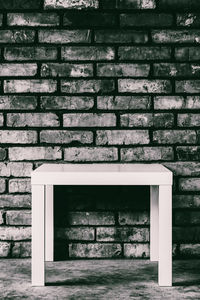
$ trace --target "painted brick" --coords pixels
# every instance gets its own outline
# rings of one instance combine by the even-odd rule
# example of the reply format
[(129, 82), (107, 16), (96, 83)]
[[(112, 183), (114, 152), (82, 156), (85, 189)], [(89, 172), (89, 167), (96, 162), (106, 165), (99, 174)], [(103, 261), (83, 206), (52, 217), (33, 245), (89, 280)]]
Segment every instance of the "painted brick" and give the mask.
[(6, 149), (0, 148), (0, 159), (1, 161), (5, 159), (6, 157)]
[(196, 257), (194, 258), (200, 257), (200, 244), (181, 244), (180, 247), (180, 253), (181, 257), (192, 258)]
[(7, 242), (0, 242), (0, 257), (5, 257), (9, 256), (10, 250), (11, 248), (11, 244)]
[(105, 61), (113, 60), (115, 56), (115, 51), (113, 47), (97, 46), (99, 47), (93, 46), (88, 47), (86, 46), (71, 46), (67, 47), (63, 46), (61, 49), (61, 56), (63, 60), (68, 61), (74, 60), (76, 61), (87, 60), (96, 61), (107, 60)]
[(48, 110), (54, 109), (56, 110), (60, 109), (77, 110), (87, 110), (93, 107), (94, 106), (94, 102), (93, 97), (81, 96), (42, 96), (40, 100), (42, 108)]
[(150, 256), (150, 249), (149, 244), (132, 244), (134, 243), (129, 244), (125, 243), (127, 244), (124, 244), (124, 256), (127, 258), (149, 258)]
[(63, 126), (66, 127), (101, 127), (116, 126), (116, 118), (115, 114), (111, 113), (98, 114), (90, 113), (73, 113), (69, 114), (64, 114), (63, 117)]
[(31, 242), (15, 242), (12, 248), (12, 254), (11, 252), (12, 257), (17, 258), (21, 257), (24, 258), (31, 257)]
[(97, 108), (99, 109), (112, 110), (126, 110), (133, 109), (137, 110), (140, 109), (146, 109), (146, 110), (150, 109), (151, 105), (151, 98), (148, 96), (115, 96), (117, 97), (109, 96), (98, 96), (97, 99)]
[(75, 148), (77, 147), (73, 147), (65, 149), (64, 154), (64, 160), (67, 161), (116, 161), (118, 158), (117, 148), (95, 147), (83, 147)]
[(12, 211), (13, 210), (6, 212), (6, 224), (11, 225), (31, 225), (31, 212), (27, 210), (22, 210), (18, 211), (16, 210)]
[(148, 228), (126, 227), (98, 227), (97, 230), (97, 241), (116, 242), (127, 242), (131, 241), (144, 242), (149, 241), (149, 230)]
[(171, 50), (169, 47), (153, 46), (155, 47), (149, 46), (150, 47), (144, 46), (121, 46), (120, 48), (119, 46), (118, 55), (120, 60), (163, 60), (170, 59), (171, 54)]
[(151, 126), (158, 127), (172, 127), (174, 122), (174, 119), (173, 114), (167, 113), (160, 113), (155, 114), (149, 113), (137, 113), (133, 114), (124, 114), (120, 116), (120, 123), (122, 127), (153, 127)]
[(148, 77), (150, 69), (150, 65), (144, 64), (125, 64), (119, 63), (121, 64), (117, 64), (99, 63), (101, 64), (97, 64), (97, 76), (114, 77)]
[(190, 9), (198, 9), (199, 7), (199, 1), (197, 0), (159, 0), (159, 8), (166, 9)]
[(12, 147), (10, 148), (9, 149), (9, 159), (12, 161), (34, 160), (44, 160), (42, 159), (49, 160), (54, 160), (61, 159), (61, 151), (60, 147), (16, 147)]
[(146, 212), (119, 212), (119, 224), (122, 225), (144, 225), (149, 224), (149, 214)]
[(153, 42), (158, 43), (198, 43), (200, 42), (200, 38), (199, 37), (200, 31), (198, 30), (153, 30), (152, 33), (152, 38)]
[(200, 125), (200, 114), (178, 114), (178, 116), (177, 123), (179, 127), (199, 127)]
[(76, 212), (68, 213), (68, 216), (67, 216), (69, 224), (72, 225), (96, 225), (94, 226), (101, 225), (113, 225), (115, 224), (115, 220), (114, 213), (110, 212), (93, 212), (89, 211), (91, 212)]
[(59, 239), (64, 239), (68, 241), (70, 240), (83, 241), (93, 241), (94, 239), (94, 230), (95, 229), (86, 227), (82, 228), (75, 228), (71, 227), (73, 228), (58, 228), (55, 232), (55, 237)]
[(89, 30), (67, 30), (61, 29), (59, 30), (55, 29), (53, 30), (39, 30), (38, 36), (39, 40), (39, 42), (44, 43), (62, 44), (63, 43), (90, 43), (91, 39), (91, 35)]
[(84, 27), (88, 28), (88, 27), (92, 28), (93, 27), (112, 27), (116, 25), (116, 17), (114, 14), (102, 12), (96, 12), (92, 11), (88, 12), (84, 11), (79, 12), (79, 11), (69, 11), (64, 14), (63, 18), (63, 22), (64, 26), (69, 26)]
[(178, 160), (182, 160), (186, 161), (188, 160), (192, 161), (196, 160), (200, 160), (200, 146), (179, 146), (176, 148), (177, 156)]
[(183, 178), (179, 179), (179, 189), (182, 191), (200, 191), (200, 178)]
[(175, 195), (173, 198), (173, 208), (199, 208), (200, 206), (200, 195)]
[(16, 60), (19, 61), (24, 61), (31, 60), (29, 61), (36, 60), (53, 60), (57, 58), (57, 49), (54, 47), (10, 47), (6, 47), (4, 50), (4, 56), (5, 60), (10, 61)]
[(89, 77), (93, 75), (93, 65), (91, 64), (69, 64), (65, 63), (61, 64), (57, 63), (49, 63), (47, 64), (42, 64), (41, 69), (41, 76), (44, 77)]
[(30, 208), (31, 206), (31, 195), (15, 195), (3, 194), (5, 195), (0, 195), (0, 207), (4, 208), (7, 207), (11, 208), (15, 207), (20, 208)]
[(176, 92), (180, 92), (184, 93), (182, 92), (191, 93), (199, 93), (200, 91), (200, 80), (184, 80), (182, 81), (177, 81), (176, 84)]
[(177, 22), (176, 20), (177, 26), (194, 27), (199, 27), (200, 23), (200, 14), (198, 13), (186, 13), (182, 14), (178, 14), (177, 17)]
[(142, 44), (147, 43), (148, 39), (148, 37), (147, 33), (142, 31), (128, 30), (121, 30), (117, 29), (119, 30), (96, 30), (95, 35), (95, 42), (100, 43), (136, 43), (136, 44), (140, 43)]
[(31, 191), (31, 186), (30, 179), (10, 179), (9, 182), (9, 192), (12, 193), (30, 193)]
[(110, 92), (114, 91), (115, 84), (113, 80), (98, 80), (94, 79), (86, 80), (76, 79), (78, 80), (61, 80), (61, 91), (67, 93), (73, 94), (74, 93), (103, 93)]
[(52, 93), (56, 91), (57, 87), (57, 83), (55, 80), (37, 79), (33, 79), (27, 80), (29, 79), (25, 80), (5, 80), (4, 83), (4, 92), (7, 93)]
[(184, 212), (180, 211), (175, 213), (175, 224), (178, 225), (186, 225), (188, 224), (199, 225), (200, 221), (200, 212), (198, 211), (190, 211)]
[(174, 64), (174, 63), (160, 63), (158, 64), (154, 64), (154, 76), (169, 77), (199, 77), (200, 71), (200, 65), (198, 64), (194, 64), (178, 63)]
[(129, 14), (131, 13), (127, 14), (121, 14), (120, 17), (120, 25), (123, 27), (127, 27), (131, 26), (138, 27), (146, 26), (147, 27), (167, 27), (171, 26), (173, 22), (173, 18), (171, 14), (157, 13), (147, 13), (149, 14), (143, 13), (137, 13)]
[(165, 166), (172, 171), (174, 175), (179, 176), (200, 176), (200, 163), (198, 162), (193, 162), (189, 161), (191, 162), (176, 162), (164, 163)]
[(7, 24), (10, 26), (54, 26), (59, 25), (59, 17), (57, 14), (53, 13), (9, 13), (7, 16)]
[(35, 109), (37, 105), (37, 101), (36, 97), (32, 96), (19, 96), (13, 95), (15, 96), (0, 96), (0, 109), (3, 110), (18, 110), (16, 109), (25, 110), (31, 110)]
[(32, 76), (36, 75), (37, 69), (37, 64), (0, 64), (0, 75), (1, 77), (12, 76), (12, 77), (19, 76)]
[(119, 0), (117, 3), (117, 8), (126, 9), (152, 9), (156, 8), (156, 4), (155, 0)]
[(173, 149), (172, 147), (138, 147), (134, 148), (129, 148), (121, 149), (121, 161), (131, 162), (132, 161), (148, 161), (167, 160), (173, 160), (174, 156)]
[(58, 117), (56, 114), (52, 113), (8, 113), (7, 116), (7, 126), (10, 127), (27, 127), (25, 126), (34, 127), (57, 127), (59, 126), (59, 122)]
[(28, 30), (28, 29), (26, 30), (1, 30), (0, 33), (0, 43), (11, 43), (9, 44), (18, 43), (30, 43), (34, 42), (35, 34), (36, 33), (32, 30)]
[(112, 243), (89, 243), (85, 244), (79, 243), (74, 243), (69, 245), (69, 257), (74, 258), (78, 257), (81, 258), (113, 258), (120, 257), (122, 253), (122, 249), (120, 244)]
[(0, 193), (4, 193), (6, 189), (6, 183), (5, 179), (0, 179)]
[(100, 130), (102, 131), (97, 131), (96, 144), (99, 145), (121, 145), (140, 144), (148, 144), (149, 142), (149, 134), (147, 130)]
[(138, 79), (137, 80), (131, 79), (119, 79), (118, 82), (118, 88), (119, 92), (141, 93), (170, 93), (171, 91), (171, 85), (169, 81), (167, 80), (150, 80), (144, 79), (146, 80)]
[(39, 9), (41, 6), (41, 0), (28, 0), (30, 1), (24, 0), (6, 0), (8, 1), (1, 0), (0, 3), (0, 9), (6, 9), (13, 10), (18, 9), (22, 10), (27, 9)]
[(173, 240), (177, 242), (183, 242), (181, 243), (188, 242), (199, 242), (200, 227), (199, 226), (187, 227), (184, 226), (180, 227), (174, 227), (173, 230)]
[(26, 131), (20, 130), (16, 131), (12, 130), (13, 131), (7, 130), (0, 130), (0, 143), (5, 144), (3, 143), (24, 144), (33, 144), (37, 142), (37, 132), (35, 131)]
[(183, 61), (199, 61), (200, 57), (200, 47), (177, 47), (179, 48), (175, 48), (175, 56), (176, 60)]
[(196, 134), (194, 130), (158, 130), (153, 132), (153, 140), (155, 143), (174, 144), (181, 144), (196, 143)]
[(67, 0), (69, 1), (63, 0), (58, 1), (56, 0), (45, 0), (44, 3), (44, 8), (49, 9), (53, 9), (51, 8), (58, 9), (63, 9), (61, 8), (70, 9), (97, 9), (99, 6), (99, 0), (80, 0)]
[(57, 130), (55, 131), (51, 130), (42, 130), (40, 133), (40, 142), (45, 143), (52, 143), (65, 144), (74, 142), (78, 142), (82, 144), (91, 144), (93, 141), (93, 133), (88, 131), (77, 131)]

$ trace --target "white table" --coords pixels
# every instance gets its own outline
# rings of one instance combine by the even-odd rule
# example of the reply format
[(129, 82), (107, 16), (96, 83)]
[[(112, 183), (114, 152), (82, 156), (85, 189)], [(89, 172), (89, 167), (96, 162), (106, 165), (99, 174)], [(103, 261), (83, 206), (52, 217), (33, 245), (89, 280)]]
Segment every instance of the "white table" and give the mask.
[(172, 172), (160, 164), (118, 164), (44, 164), (31, 173), (32, 195), (32, 286), (45, 286), (45, 261), (53, 261), (53, 241), (54, 237), (53, 230), (53, 186), (56, 185), (150, 185), (150, 261), (158, 261), (158, 281), (160, 286), (172, 286), (172, 180), (173, 176)]

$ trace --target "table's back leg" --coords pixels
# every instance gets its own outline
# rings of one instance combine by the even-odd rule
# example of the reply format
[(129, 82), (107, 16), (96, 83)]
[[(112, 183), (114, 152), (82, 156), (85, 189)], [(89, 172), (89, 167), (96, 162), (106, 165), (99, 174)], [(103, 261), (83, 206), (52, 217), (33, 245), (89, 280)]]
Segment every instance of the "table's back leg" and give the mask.
[(32, 185), (32, 285), (35, 286), (44, 286), (45, 284), (45, 274), (44, 253), (44, 212), (45, 208), (44, 197), (44, 185)]
[(159, 232), (158, 231), (159, 222), (158, 215), (159, 211), (158, 204), (158, 199), (159, 187), (157, 186), (150, 186), (150, 260), (153, 261), (158, 261), (158, 237)]
[(53, 214), (54, 208), (54, 204), (53, 185), (46, 185), (45, 188), (45, 261), (53, 261), (54, 259), (54, 212)]

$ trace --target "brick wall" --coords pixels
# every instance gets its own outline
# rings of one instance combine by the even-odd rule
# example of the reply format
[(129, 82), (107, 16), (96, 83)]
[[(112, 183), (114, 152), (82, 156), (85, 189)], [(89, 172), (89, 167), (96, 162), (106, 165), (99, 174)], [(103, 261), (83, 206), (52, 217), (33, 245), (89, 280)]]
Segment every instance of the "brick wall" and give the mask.
[[(0, 0), (0, 7), (0, 127), (0, 257), (30, 257), (31, 221), (31, 201), (30, 172), (44, 162), (121, 162), (125, 163), (144, 162), (160, 162), (174, 172), (173, 203), (173, 251), (176, 256), (195, 256), (200, 254), (200, 104), (200, 4), (198, 0), (23, 0)], [(143, 257), (149, 255), (149, 188), (125, 187), (105, 187), (101, 189), (97, 187), (56, 187), (55, 192), (55, 234), (56, 238), (55, 251), (57, 257)]]

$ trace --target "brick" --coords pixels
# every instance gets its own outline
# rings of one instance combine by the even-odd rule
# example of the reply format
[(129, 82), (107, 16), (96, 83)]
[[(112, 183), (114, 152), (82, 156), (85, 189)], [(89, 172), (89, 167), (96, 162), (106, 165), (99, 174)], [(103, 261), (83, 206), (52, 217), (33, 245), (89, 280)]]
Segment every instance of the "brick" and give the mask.
[(97, 131), (96, 144), (99, 145), (122, 145), (141, 144), (148, 144), (149, 142), (149, 134), (147, 130), (100, 130), (102, 131)]
[(32, 30), (28, 30), (28, 29), (26, 30), (1, 30), (0, 33), (0, 43), (11, 43), (9, 44), (18, 43), (30, 43), (34, 42), (35, 34), (36, 33)]
[(173, 208), (199, 208), (200, 206), (200, 195), (175, 195), (173, 199)]
[(101, 113), (97, 114), (93, 113), (72, 113), (70, 114), (64, 114), (63, 117), (63, 126), (66, 127), (103, 127), (116, 126), (116, 118), (115, 114), (111, 113)]
[(183, 226), (181, 227), (175, 227), (173, 228), (173, 232), (172, 237), (173, 235), (173, 240), (177, 242), (194, 242), (192, 243), (199, 242), (200, 240), (200, 228), (199, 226), (187, 227)]
[(188, 9), (198, 9), (199, 7), (199, 1), (197, 0), (160, 0), (159, 3), (159, 8), (170, 9), (179, 9), (183, 10)]
[(85, 244), (79, 243), (74, 243), (69, 245), (69, 257), (72, 258), (113, 258), (120, 257), (122, 254), (121, 244), (111, 243), (89, 243)]
[(189, 27), (191, 28), (196, 27), (198, 28), (200, 24), (200, 14), (196, 13), (186, 13), (182, 14), (179, 14), (178, 13), (176, 22), (177, 26), (182, 26)]
[(110, 30), (106, 29), (108, 30), (96, 30), (95, 35), (95, 42), (100, 43), (140, 43), (142, 44), (147, 43), (148, 39), (148, 36), (146, 32), (140, 31), (130, 30), (132, 29), (124, 30)]
[(179, 187), (180, 191), (191, 191), (195, 192), (196, 191), (200, 191), (200, 178), (182, 178), (180, 179), (179, 180)]
[(200, 163), (196, 162), (191, 162), (191, 161), (189, 162), (175, 162), (165, 163), (164, 165), (173, 172), (174, 175), (179, 176), (200, 176)]
[(6, 224), (11, 225), (31, 225), (31, 211), (25, 210), (21, 210), (19, 211), (15, 210), (11, 211), (13, 210), (6, 212)]
[(57, 49), (54, 47), (37, 47), (31, 46), (33, 47), (6, 47), (4, 50), (4, 56), (5, 60), (10, 61), (16, 60), (19, 61), (24, 61), (31, 60), (29, 61), (38, 60), (53, 60), (57, 58)]
[(128, 243), (124, 244), (124, 256), (127, 258), (149, 258), (150, 256), (150, 249), (149, 244), (126, 244)]
[(200, 114), (178, 114), (177, 125), (180, 127), (195, 127), (200, 126)]
[(4, 224), (4, 212), (2, 211), (0, 211), (0, 225)]
[(190, 109), (200, 109), (200, 96), (187, 96), (186, 99), (186, 103), (185, 108)]
[(174, 119), (173, 114), (167, 113), (160, 113), (155, 114), (149, 113), (136, 113), (132, 114), (122, 114), (120, 117), (120, 123), (122, 127), (153, 127), (151, 126), (158, 127), (172, 127), (174, 122)]
[(32, 110), (36, 108), (37, 104), (37, 98), (34, 96), (19, 96), (13, 95), (15, 96), (0, 96), (0, 109), (3, 110), (18, 110), (16, 109), (25, 110)]
[(188, 160), (192, 161), (196, 160), (200, 160), (200, 146), (179, 146), (176, 148), (177, 156), (178, 160), (182, 160), (186, 161)]
[(67, 161), (116, 161), (118, 158), (117, 148), (113, 148), (109, 147), (110, 148), (102, 147), (83, 147), (75, 148), (77, 147), (73, 147), (65, 149), (64, 154), (64, 160)]
[(2, 26), (3, 22), (3, 14), (0, 14), (0, 26)]
[(150, 65), (144, 64), (125, 64), (119, 63), (121, 64), (117, 64), (99, 63), (101, 64), (97, 64), (97, 76), (102, 77), (100, 76), (107, 77), (147, 77), (149, 74), (150, 69)]
[(10, 169), (6, 163), (1, 162), (0, 165), (0, 176), (5, 177), (9, 177), (10, 175)]
[(80, 228), (75, 228), (71, 227), (73, 228), (58, 228), (55, 233), (55, 237), (59, 239), (64, 239), (68, 241), (70, 240), (83, 241), (93, 241), (94, 239), (94, 228), (86, 228), (88, 227)]
[(63, 22), (64, 26), (69, 26), (84, 27), (88, 28), (97, 27), (112, 27), (116, 25), (116, 18), (114, 14), (110, 13), (90, 11), (91, 12), (81, 11), (82, 12), (76, 11), (69, 11), (64, 14), (63, 18)]
[(0, 9), (4, 9), (13, 10), (18, 9), (16, 10), (32, 9), (39, 9), (41, 6), (41, 0), (8, 0), (7, 1), (1, 0), (0, 3)]
[(44, 77), (89, 77), (93, 75), (93, 65), (91, 64), (75, 64), (61, 63), (63, 64), (57, 63), (49, 63), (47, 64), (42, 64), (41, 69), (41, 76)]
[(174, 64), (174, 63), (161, 63), (157, 64), (154, 64), (153, 69), (154, 67), (154, 76), (169, 77), (199, 77), (200, 71), (200, 65), (198, 64), (194, 64), (178, 63)]
[(114, 91), (115, 85), (114, 81), (112, 80), (98, 80), (94, 79), (86, 80), (76, 79), (78, 80), (61, 80), (61, 91), (67, 93), (73, 94), (74, 93), (103, 93), (110, 92)]
[(5, 159), (6, 157), (6, 149), (0, 148), (0, 159), (1, 161)]
[(200, 221), (200, 212), (198, 211), (186, 211), (188, 212), (178, 211), (180, 212), (175, 212), (175, 224), (178, 225), (191, 225), (189, 224), (195, 225), (199, 225)]
[(30, 179), (10, 179), (9, 182), (9, 192), (12, 193), (30, 193), (31, 191), (31, 186)]
[(149, 230), (148, 228), (126, 227), (98, 227), (97, 230), (97, 241), (112, 242), (127, 242), (131, 241), (144, 242), (149, 241)]
[(159, 110), (165, 110), (178, 109), (187, 108), (187, 105), (184, 97), (182, 96), (158, 96), (154, 97), (154, 109)]
[(29, 240), (31, 237), (31, 227), (14, 227), (9, 226), (5, 227), (0, 227), (0, 239), (3, 240)]
[(117, 4), (117, 8), (124, 9), (152, 9), (156, 8), (156, 4), (155, 0), (118, 0)]
[(41, 106), (42, 108), (47, 110), (52, 109), (56, 110), (60, 109), (77, 110), (88, 110), (94, 106), (94, 101), (93, 97), (81, 96), (42, 96), (40, 100)]
[(52, 93), (56, 91), (57, 87), (57, 83), (55, 80), (37, 79), (33, 79), (27, 80), (29, 79), (25, 80), (5, 80), (4, 83), (4, 92), (7, 93)]
[(200, 47), (196, 47), (198, 46), (194, 47), (181, 47), (175, 48), (175, 56), (176, 60), (183, 61), (199, 61), (200, 57)]
[(10, 26), (54, 26), (59, 25), (59, 17), (57, 14), (53, 13), (10, 13), (8, 14), (7, 15), (7, 24)]
[(59, 122), (58, 117), (56, 114), (52, 113), (8, 113), (7, 116), (7, 126), (10, 127), (54, 127), (58, 127), (60, 123)]
[(56, 29), (52, 30), (39, 30), (38, 35), (39, 42), (44, 43), (52, 43), (56, 44), (69, 43), (90, 43), (91, 41), (91, 37), (90, 30), (66, 30), (62, 29), (58, 30), (59, 29)]
[(33, 169), (33, 165), (34, 164), (30, 163), (9, 162), (7, 165), (8, 170), (10, 175), (8, 176), (21, 177), (30, 177), (31, 173)]
[(23, 208), (30, 208), (31, 206), (31, 195), (13, 195), (3, 194), (5, 195), (0, 195), (0, 207), (4, 208), (7, 207), (12, 207)]
[(196, 134), (194, 130), (158, 130), (153, 132), (153, 141), (156, 143), (161, 144), (159, 143), (168, 144), (181, 144), (196, 143)]
[(185, 92), (188, 93), (199, 93), (200, 91), (200, 80), (185, 80), (181, 81), (176, 81), (176, 88), (175, 86), (176, 92), (185, 93)]
[(54, 160), (61, 159), (62, 155), (60, 147), (24, 147), (11, 147), (13, 148), (9, 148), (9, 159), (12, 161), (34, 160), (44, 160), (42, 159), (49, 160)]
[(171, 91), (171, 83), (167, 80), (150, 80), (144, 79), (146, 80), (140, 79), (135, 80), (133, 79), (119, 79), (118, 82), (118, 88), (119, 92), (141, 93), (170, 93)]
[(153, 42), (158, 43), (198, 43), (200, 42), (200, 38), (199, 37), (200, 31), (198, 30), (153, 30), (152, 33), (152, 38)]
[(4, 193), (6, 189), (6, 183), (5, 179), (0, 179), (0, 193)]
[(148, 27), (168, 27), (172, 25), (173, 21), (173, 17), (171, 14), (157, 13), (134, 13), (130, 14), (121, 14), (120, 17), (120, 25), (123, 27), (130, 27), (128, 26), (141, 27), (143, 26)]
[(145, 225), (149, 224), (149, 214), (146, 212), (119, 212), (119, 224), (122, 225)]
[(120, 48), (119, 46), (118, 55), (120, 60), (166, 60), (170, 59), (171, 54), (171, 50), (169, 47), (153, 46), (155, 47), (150, 46), (146, 47), (147, 46), (121, 46)]
[(12, 254), (11, 252), (12, 257), (17, 258), (24, 258), (31, 257), (31, 242), (15, 242), (12, 248)]
[(44, 3), (44, 8), (47, 9), (53, 9), (51, 8), (58, 9), (97, 9), (99, 6), (99, 0), (74, 0), (67, 0), (69, 1), (63, 0), (58, 1), (56, 0), (45, 0)]
[(88, 131), (77, 131), (57, 130), (55, 131), (51, 130), (44, 130), (40, 132), (40, 142), (45, 143), (67, 144), (74, 142), (78, 142), (82, 144), (91, 144), (93, 141), (93, 133)]
[(91, 212), (74, 212), (68, 213), (68, 216), (67, 216), (69, 224), (72, 225), (95, 225), (95, 226), (100, 225), (113, 225), (115, 224), (115, 220), (114, 213), (110, 212), (93, 212), (89, 211)]
[(4, 122), (4, 117), (2, 113), (0, 113), (0, 126), (3, 126)]
[(21, 144), (33, 144), (37, 142), (37, 132), (35, 131), (30, 131), (16, 130), (18, 131), (10, 130), (0, 130), (0, 143), (4, 143)]
[(97, 99), (97, 108), (99, 109), (112, 110), (127, 110), (132, 109), (136, 110), (141, 109), (147, 110), (150, 109), (151, 105), (151, 98), (148, 96), (115, 96), (117, 97), (111, 96), (98, 96)]
[(106, 9), (114, 9), (116, 6), (116, 0), (101, 0), (100, 3), (101, 8)]
[(37, 71), (37, 64), (0, 64), (0, 76), (6, 77), (7, 76), (32, 76), (36, 75)]
[(200, 257), (200, 244), (180, 244), (180, 253), (181, 257), (191, 258), (195, 258)]
[(167, 160), (173, 160), (174, 156), (172, 147), (137, 147), (135, 148), (129, 148), (121, 149), (121, 161), (131, 162), (132, 161), (148, 161)]
[(8, 257), (10, 253), (11, 245), (10, 243), (6, 242), (0, 242), (0, 257)]
[(113, 60), (115, 57), (115, 51), (113, 47), (97, 46), (99, 47), (93, 46), (88, 47), (86, 46), (63, 46), (61, 49), (61, 56), (63, 60), (68, 61), (74, 60), (77, 61), (85, 60), (96, 61), (107, 60), (105, 61)]

